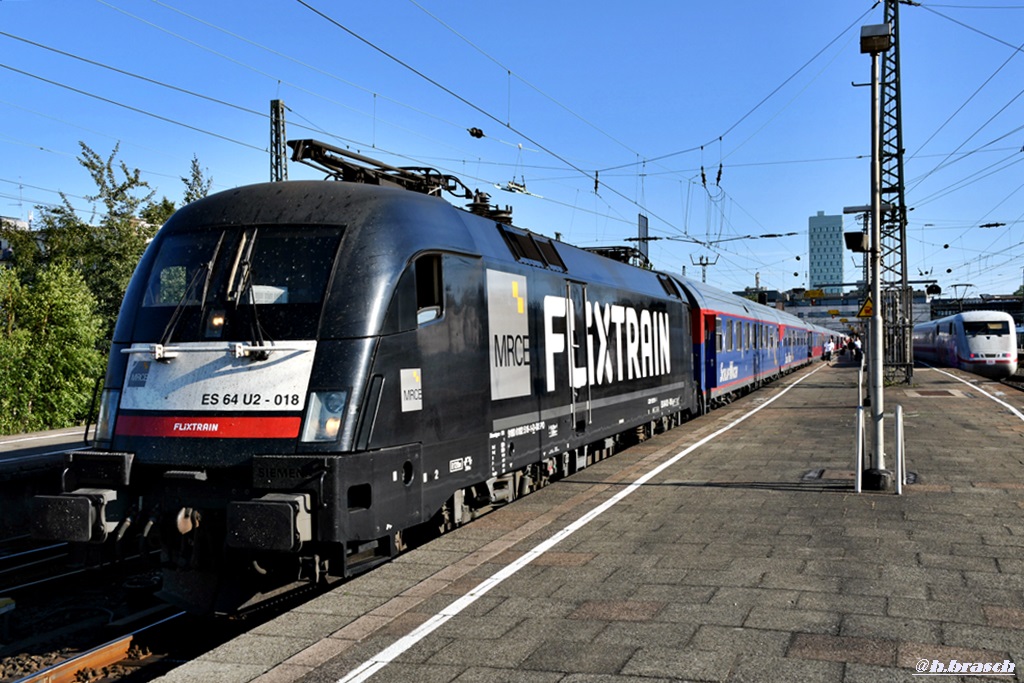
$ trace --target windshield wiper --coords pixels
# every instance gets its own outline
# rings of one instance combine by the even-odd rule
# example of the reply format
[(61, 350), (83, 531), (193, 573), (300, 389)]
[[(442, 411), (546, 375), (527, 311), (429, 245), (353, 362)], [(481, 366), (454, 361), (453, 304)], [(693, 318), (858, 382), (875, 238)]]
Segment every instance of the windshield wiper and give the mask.
[(230, 302), (234, 301), (236, 308), (241, 302), (241, 298), (244, 294), (247, 286), (250, 281), (252, 252), (255, 244), (257, 230), (254, 229), (251, 233), (247, 232), (242, 233), (237, 251), (228, 278), (228, 290), (226, 296), (226, 301)]
[(160, 339), (160, 344), (165, 345), (169, 344), (185, 310), (185, 306), (196, 289), (201, 277), (203, 281), (201, 306), (205, 299), (212, 270), (212, 262), (206, 261), (194, 273), (175, 308)]
[[(234, 302), (236, 312), (243, 302), (248, 304), (248, 309), (251, 315), (250, 327), (251, 333), (251, 345), (261, 347), (266, 346), (266, 341), (263, 329), (258, 316), (258, 308), (255, 300), (253, 254), (258, 233), (258, 229), (253, 229), (251, 233), (247, 232), (242, 235), (232, 268), (228, 278), (229, 287), (226, 297), (227, 302)], [(249, 352), (249, 357), (253, 360), (266, 360), (271, 355), (269, 351)]]

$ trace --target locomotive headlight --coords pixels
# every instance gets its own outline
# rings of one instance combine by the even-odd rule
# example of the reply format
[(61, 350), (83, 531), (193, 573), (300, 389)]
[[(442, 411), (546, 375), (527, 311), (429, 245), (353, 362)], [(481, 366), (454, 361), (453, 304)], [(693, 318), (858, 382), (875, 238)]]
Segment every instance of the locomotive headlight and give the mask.
[(206, 336), (212, 338), (219, 338), (222, 336), (226, 318), (226, 313), (222, 310), (213, 310), (208, 315), (206, 323)]
[(120, 396), (120, 391), (115, 389), (104, 389), (101, 396), (99, 409), (99, 413), (96, 424), (94, 439), (98, 442), (108, 442), (112, 440), (116, 417)]
[(333, 441), (338, 437), (343, 419), (343, 414), (347, 401), (347, 391), (322, 391), (320, 392), (311, 392), (304, 422), (302, 441), (311, 442), (324, 442)]

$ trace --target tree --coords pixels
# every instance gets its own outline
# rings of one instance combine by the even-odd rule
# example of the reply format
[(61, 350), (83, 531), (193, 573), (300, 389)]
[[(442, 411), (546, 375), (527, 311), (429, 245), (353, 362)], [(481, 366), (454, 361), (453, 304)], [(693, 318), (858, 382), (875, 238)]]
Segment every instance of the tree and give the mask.
[(21, 284), (16, 269), (0, 269), (0, 415), (0, 432), (15, 433), (69, 426), (80, 422), (86, 417), (95, 381), (103, 371), (103, 356), (97, 347), (102, 331), (102, 321), (96, 312), (96, 301), (81, 276), (65, 264), (41, 270), (36, 281), (28, 285)]
[[(86, 198), (97, 204), (91, 217), (84, 220), (62, 192), (60, 204), (40, 209), (40, 217), (33, 232), (0, 223), (0, 236), (12, 246), (15, 258), (3, 261), (0, 270), (0, 432), (11, 433), (68, 426), (86, 418), (95, 380), (102, 375), (105, 354), (127, 284), (149, 240), (176, 208), (166, 196), (158, 201), (139, 171), (117, 160), (117, 145), (106, 159), (81, 142), (82, 153), (78, 160), (96, 184), (96, 194)], [(205, 195), (211, 186), (193, 157), (191, 179), (185, 179), (187, 202)]]
[(105, 160), (81, 141), (82, 152), (79, 162), (90, 174), (97, 187), (97, 193), (86, 198), (103, 206), (105, 212), (90, 223), (83, 221), (63, 194), (61, 205), (41, 209), (41, 236), (45, 246), (43, 262), (48, 265), (64, 264), (79, 272), (95, 295), (107, 337), (112, 331), (123, 295), (132, 273), (148, 242), (159, 227), (142, 219), (140, 212), (147, 205), (151, 206), (154, 193), (142, 178), (139, 169), (130, 169), (123, 161), (115, 163), (118, 145)]
[(34, 233), (16, 226), (0, 218), (0, 236), (9, 246), (13, 254), (13, 259), (3, 262), (4, 266), (11, 267), (15, 265), (19, 265), (29, 272), (34, 272), (36, 262), (40, 256), (39, 244)]
[(202, 198), (208, 195), (213, 182), (212, 177), (206, 178), (199, 164), (198, 158), (194, 154), (191, 164), (191, 172), (189, 178), (182, 177), (181, 179), (185, 186), (185, 191), (183, 201), (187, 204)]
[(141, 209), (140, 217), (149, 226), (158, 228), (164, 224), (176, 210), (175, 204), (164, 196), (159, 202), (151, 202)]

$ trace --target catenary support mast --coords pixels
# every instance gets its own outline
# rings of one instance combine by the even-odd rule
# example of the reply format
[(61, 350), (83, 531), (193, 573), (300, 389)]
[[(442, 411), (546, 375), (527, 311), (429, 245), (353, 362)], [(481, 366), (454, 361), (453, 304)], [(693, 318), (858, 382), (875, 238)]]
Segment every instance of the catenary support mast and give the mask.
[(899, 4), (907, 0), (884, 0), (885, 21), (891, 27), (892, 47), (881, 55), (881, 121), (880, 126), (881, 192), (881, 266), (882, 300), (874, 303), (881, 306), (884, 326), (884, 361), (885, 379), (887, 383), (911, 383), (913, 375), (912, 333), (912, 290), (908, 284), (906, 248), (906, 235), (907, 213), (903, 167), (903, 141), (901, 119), (899, 15)]
[(275, 182), (284, 181), (288, 179), (287, 167), (288, 151), (286, 144), (285, 121), (285, 107), (282, 100), (271, 100), (271, 158), (270, 181)]

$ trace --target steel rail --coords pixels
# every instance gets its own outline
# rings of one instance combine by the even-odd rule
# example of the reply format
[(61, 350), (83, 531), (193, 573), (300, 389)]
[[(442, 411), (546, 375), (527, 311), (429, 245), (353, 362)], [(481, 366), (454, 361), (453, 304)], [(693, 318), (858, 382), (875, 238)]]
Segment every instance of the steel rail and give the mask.
[(126, 659), (132, 642), (135, 636), (146, 630), (183, 616), (186, 613), (182, 611), (166, 617), (132, 632), (86, 651), (75, 656), (17, 680), (13, 683), (76, 683), (79, 672), (86, 669), (100, 669), (114, 665)]

